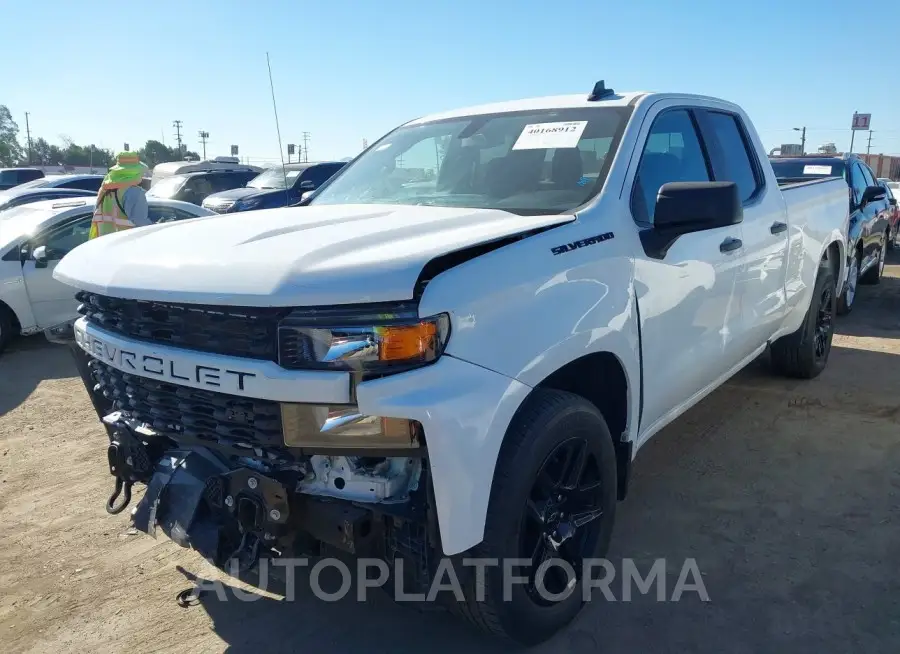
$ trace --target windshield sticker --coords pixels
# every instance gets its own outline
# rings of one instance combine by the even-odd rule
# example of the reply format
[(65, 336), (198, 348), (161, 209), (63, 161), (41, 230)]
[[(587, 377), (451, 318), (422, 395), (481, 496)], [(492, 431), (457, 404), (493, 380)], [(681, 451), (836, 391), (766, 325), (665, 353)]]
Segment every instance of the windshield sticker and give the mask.
[(526, 125), (512, 148), (514, 150), (560, 148), (575, 148), (585, 129), (588, 121), (571, 121), (567, 122), (557, 122), (533, 124)]
[(830, 175), (832, 172), (832, 166), (816, 165), (806, 165), (803, 169), (803, 175)]

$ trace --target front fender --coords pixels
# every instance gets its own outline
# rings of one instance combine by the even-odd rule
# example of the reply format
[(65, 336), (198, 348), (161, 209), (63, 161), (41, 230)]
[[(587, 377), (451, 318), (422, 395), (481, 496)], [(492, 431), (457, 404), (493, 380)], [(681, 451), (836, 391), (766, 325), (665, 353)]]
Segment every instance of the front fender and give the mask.
[(417, 420), (422, 424), (427, 446), (442, 546), (446, 555), (459, 554), (482, 541), (496, 462), (506, 431), (513, 416), (530, 391), (530, 387), (518, 381), (476, 365), (445, 355), (434, 364), (420, 369), (363, 383), (357, 387), (358, 406), (363, 414)]

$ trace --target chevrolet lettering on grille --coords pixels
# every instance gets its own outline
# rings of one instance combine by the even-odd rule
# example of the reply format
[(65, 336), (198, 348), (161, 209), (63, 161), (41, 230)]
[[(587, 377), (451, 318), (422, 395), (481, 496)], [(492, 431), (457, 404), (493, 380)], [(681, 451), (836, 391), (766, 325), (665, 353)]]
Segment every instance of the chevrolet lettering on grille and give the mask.
[(248, 385), (257, 375), (251, 372), (233, 369), (193, 363), (182, 358), (176, 359), (153, 352), (149, 352), (136, 345), (126, 347), (108, 342), (101, 338), (82, 329), (76, 324), (75, 339), (79, 346), (89, 354), (120, 370), (147, 377), (152, 377), (178, 384), (206, 388), (228, 393), (239, 393), (249, 391)]

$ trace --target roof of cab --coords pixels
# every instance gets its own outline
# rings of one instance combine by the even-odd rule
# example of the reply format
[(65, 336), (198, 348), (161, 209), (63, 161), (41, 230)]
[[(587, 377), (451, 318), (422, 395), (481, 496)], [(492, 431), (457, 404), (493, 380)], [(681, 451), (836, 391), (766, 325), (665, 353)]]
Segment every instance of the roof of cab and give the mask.
[(645, 92), (623, 92), (610, 95), (600, 100), (589, 100), (589, 93), (539, 97), (479, 105), (424, 116), (411, 121), (406, 124), (411, 125), (453, 118), (494, 113), (508, 113), (522, 111), (596, 107), (600, 106), (615, 107), (627, 106), (648, 93)]

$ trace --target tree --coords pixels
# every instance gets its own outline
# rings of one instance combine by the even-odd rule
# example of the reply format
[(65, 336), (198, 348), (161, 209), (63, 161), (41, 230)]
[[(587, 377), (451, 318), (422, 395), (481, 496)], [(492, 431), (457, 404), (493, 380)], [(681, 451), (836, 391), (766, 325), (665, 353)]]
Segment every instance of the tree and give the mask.
[(18, 142), (17, 137), (19, 129), (17, 124), (13, 120), (10, 112), (5, 105), (0, 105), (0, 166), (14, 166), (22, 157), (22, 149)]
[(150, 139), (146, 142), (145, 146), (138, 151), (141, 161), (152, 169), (156, 164), (174, 161), (180, 161), (189, 155), (193, 158), (199, 159), (197, 153), (189, 151), (179, 152), (177, 148), (171, 148), (167, 146), (159, 141)]

